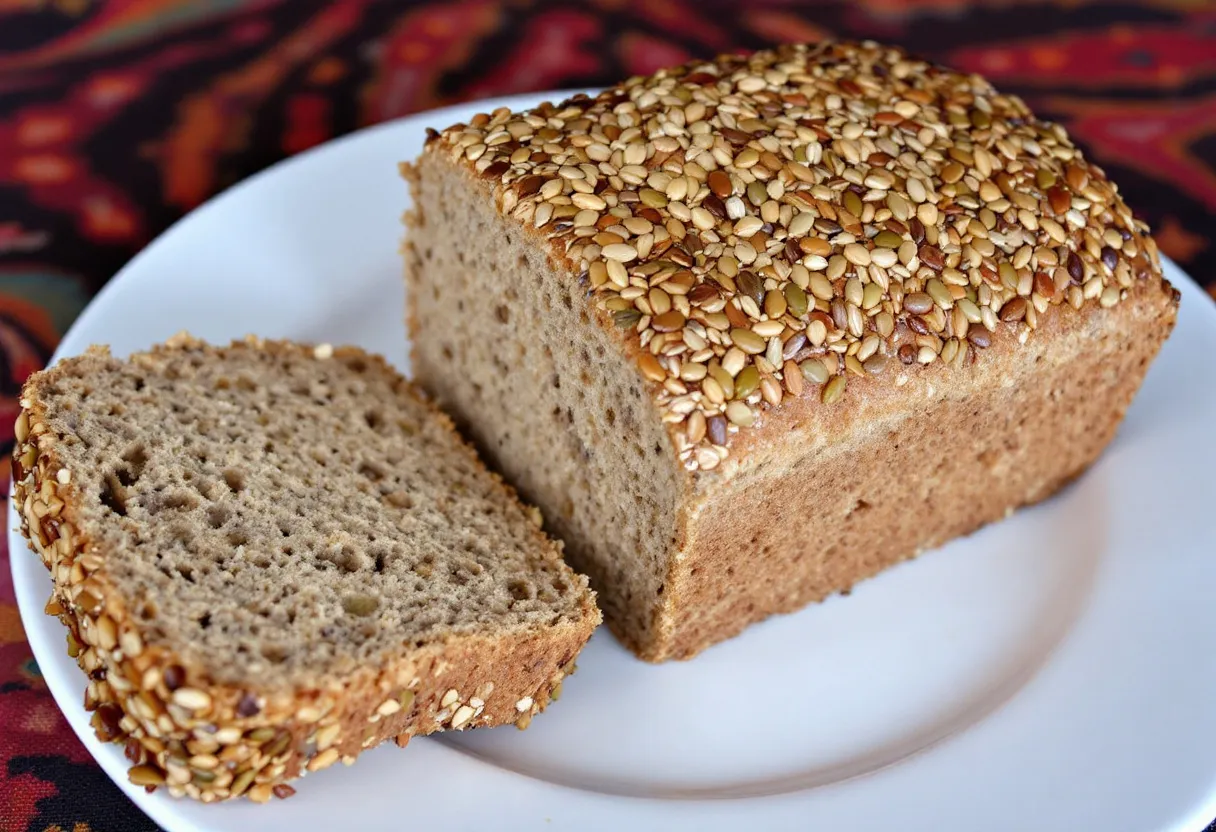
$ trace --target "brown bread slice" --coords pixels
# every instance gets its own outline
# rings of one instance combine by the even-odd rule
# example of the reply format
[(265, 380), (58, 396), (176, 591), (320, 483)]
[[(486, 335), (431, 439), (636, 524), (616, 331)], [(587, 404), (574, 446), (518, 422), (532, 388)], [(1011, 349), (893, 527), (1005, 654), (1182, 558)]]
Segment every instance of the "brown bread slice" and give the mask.
[(24, 532), (51, 572), (55, 589), (47, 608), (67, 625), (69, 650), (90, 678), (85, 700), (100, 738), (126, 743), (133, 781), (208, 801), (243, 795), (259, 801), (292, 793), (285, 781), (355, 756), (391, 736), (399, 742), (435, 731), (527, 722), (546, 706), (600, 619), (585, 579), (569, 570), (538, 520), (452, 430), (451, 423), (381, 359), (358, 350), (251, 340), (217, 348), (181, 335), (166, 345), (121, 361), (99, 347), (31, 377), (23, 392), (14, 463), (15, 500)]
[(1099, 168), (1087, 161), (1063, 131), (974, 75), (959, 74), (880, 45), (827, 43), (703, 61), (627, 81), (603, 93), (515, 113), (500, 110), (432, 134), (418, 162), (403, 167), (415, 201), (405, 251), (415, 376), (526, 498), (540, 506), (574, 566), (589, 575), (611, 629), (645, 659), (686, 658), (774, 613), (792, 611), (1052, 493), (1087, 467), (1106, 446), (1175, 319), (1178, 295), (1162, 278), (1155, 244)]

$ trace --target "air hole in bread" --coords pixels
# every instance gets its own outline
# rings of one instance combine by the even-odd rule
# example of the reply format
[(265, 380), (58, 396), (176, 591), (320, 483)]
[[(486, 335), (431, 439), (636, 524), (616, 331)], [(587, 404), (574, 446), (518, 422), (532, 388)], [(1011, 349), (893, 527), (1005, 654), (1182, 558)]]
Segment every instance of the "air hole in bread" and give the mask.
[(848, 518), (857, 513), (862, 512), (870, 508), (870, 503), (863, 499), (857, 499), (847, 513)]
[(149, 459), (146, 447), (141, 443), (136, 443), (129, 447), (120, 458), (127, 464), (123, 473), (131, 479), (123, 484), (130, 485), (142, 475)]
[(409, 509), (413, 507), (413, 500), (406, 491), (398, 489), (387, 493), (383, 495), (383, 501), (392, 506), (402, 509)]
[(197, 497), (192, 493), (178, 489), (167, 490), (160, 494), (155, 494), (145, 498), (148, 515), (154, 516), (162, 510), (191, 510), (197, 507), (199, 502)]
[(243, 473), (235, 469), (229, 468), (222, 471), (222, 476), (227, 487), (234, 493), (240, 493), (245, 487), (245, 477)]
[(209, 501), (214, 499), (216, 490), (220, 486), (214, 481), (207, 477), (203, 476), (196, 479), (187, 479), (195, 490), (205, 499)]
[(344, 572), (350, 573), (357, 572), (363, 567), (364, 556), (350, 545), (344, 545), (335, 552), (331, 551), (320, 555), (323, 559), (332, 563)]
[(127, 516), (127, 499), (126, 490), (124, 486), (115, 474), (109, 473), (104, 478), (102, 482), (100, 497), (102, 504), (115, 514), (122, 516)]
[(386, 472), (377, 464), (365, 461), (360, 464), (358, 471), (361, 475), (373, 482), (378, 482), (385, 478)]

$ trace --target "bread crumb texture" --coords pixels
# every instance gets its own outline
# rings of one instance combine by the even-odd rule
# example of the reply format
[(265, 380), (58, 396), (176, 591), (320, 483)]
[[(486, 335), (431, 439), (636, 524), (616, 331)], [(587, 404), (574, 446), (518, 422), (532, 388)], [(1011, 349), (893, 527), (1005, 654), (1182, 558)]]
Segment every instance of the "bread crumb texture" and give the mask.
[(51, 572), (55, 590), (47, 609), (69, 625), (69, 650), (90, 678), (86, 700), (99, 736), (127, 743), (132, 782), (210, 801), (244, 794), (258, 801), (292, 793), (284, 780), (343, 761), (391, 736), (403, 745), (413, 734), (527, 720), (547, 704), (600, 618), (585, 580), (571, 571), (529, 512), (456, 435), (449, 421), (379, 358), (351, 349), (251, 340), (221, 348), (185, 337), (122, 361), (97, 348), (31, 378), (23, 393), (14, 460), (15, 497), (24, 532)]

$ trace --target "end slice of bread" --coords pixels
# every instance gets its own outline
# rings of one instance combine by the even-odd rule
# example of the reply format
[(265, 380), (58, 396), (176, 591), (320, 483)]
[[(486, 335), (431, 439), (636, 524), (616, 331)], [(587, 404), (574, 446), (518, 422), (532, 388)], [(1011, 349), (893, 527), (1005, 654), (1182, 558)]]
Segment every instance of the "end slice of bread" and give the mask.
[(14, 499), (24, 533), (51, 573), (54, 589), (46, 610), (68, 626), (68, 650), (89, 678), (85, 701), (99, 738), (125, 743), (133, 782), (210, 802), (244, 795), (258, 801), (293, 793), (286, 781), (354, 757), (390, 737), (403, 746), (415, 734), (513, 723), (523, 727), (552, 700), (600, 618), (587, 582), (563, 563), (559, 546), (541, 532), (539, 512), (521, 505), (512, 490), (485, 468), (445, 417), (381, 359), (353, 349), (256, 340), (216, 348), (185, 335), (124, 361), (98, 347), (31, 377), (24, 388), (13, 463)]

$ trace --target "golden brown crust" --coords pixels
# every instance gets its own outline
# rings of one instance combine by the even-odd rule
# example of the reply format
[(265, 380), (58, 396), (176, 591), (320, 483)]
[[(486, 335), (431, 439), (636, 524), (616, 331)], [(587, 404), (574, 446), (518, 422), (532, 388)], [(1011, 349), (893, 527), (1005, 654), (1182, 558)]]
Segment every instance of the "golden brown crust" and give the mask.
[(660, 629), (665, 636), (639, 652), (646, 660), (686, 659), (774, 613), (789, 612), (842, 591), (894, 564), (1007, 516), (1014, 509), (1046, 499), (1089, 467), (1113, 437), (1153, 358), (1175, 323), (1175, 295), (1159, 285), (1135, 303), (1053, 319), (1023, 348), (994, 344), (992, 358), (947, 375), (912, 366), (904, 384), (870, 388), (834, 409), (787, 410), (764, 446), (752, 445), (726, 487), (707, 492), (690, 506), (685, 534), (672, 557)]
[[(452, 636), (444, 642), (412, 649), (380, 668), (359, 668), (353, 674), (286, 691), (216, 684), (204, 669), (163, 645), (146, 644), (139, 618), (130, 614), (122, 594), (107, 577), (107, 552), (81, 530), (78, 494), (56, 448), (61, 439), (48, 430), (41, 390), (65, 370), (69, 360), (26, 381), (13, 459), (13, 500), (21, 520), (21, 530), (51, 573), (54, 588), (46, 609), (68, 627), (68, 650), (89, 678), (84, 707), (94, 712), (93, 725), (100, 740), (125, 743), (133, 783), (153, 788), (166, 784), (174, 796), (186, 795), (208, 802), (242, 796), (260, 802), (294, 793), (287, 781), (338, 762), (351, 764), (360, 752), (392, 737), (402, 746), (412, 737), (437, 731), (515, 723), (522, 728), (547, 705), (600, 619), (590, 592), (584, 594), (581, 620), (547, 629), (496, 637)], [(248, 339), (249, 347), (271, 351), (302, 351), (322, 357), (364, 354), (355, 348), (333, 348)], [(184, 334), (152, 351), (212, 348)], [(541, 533), (536, 517), (535, 545), (560, 558), (556, 545)], [(494, 479), (513, 501), (515, 492), (495, 475)], [(454, 435), (449, 419), (427, 404)], [(365, 356), (392, 372), (380, 357)]]

